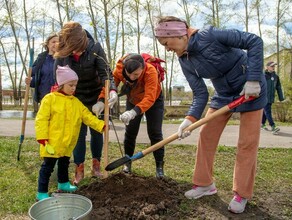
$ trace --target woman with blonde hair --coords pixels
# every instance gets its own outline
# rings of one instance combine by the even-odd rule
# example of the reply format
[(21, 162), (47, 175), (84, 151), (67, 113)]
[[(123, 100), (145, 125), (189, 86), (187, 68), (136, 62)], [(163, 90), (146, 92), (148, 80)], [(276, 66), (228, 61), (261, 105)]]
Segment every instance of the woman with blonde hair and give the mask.
[(30, 78), (26, 78), (25, 81), (27, 85), (30, 85), (30, 87), (34, 88), (34, 100), (38, 103), (40, 103), (43, 97), (51, 91), (51, 87), (55, 84), (55, 79), (53, 71), (54, 69), (54, 61), (55, 63), (54, 55), (56, 51), (56, 46), (58, 41), (58, 37), (57, 33), (51, 33), (43, 44), (45, 51), (39, 54), (36, 60), (33, 64), (32, 69), (32, 77)]
[[(108, 64), (105, 53), (99, 42), (95, 42), (91, 35), (85, 30), (82, 27), (78, 22), (71, 21), (66, 23), (65, 23), (59, 34), (59, 42), (55, 56), (56, 60), (55, 65), (63, 66), (67, 65), (77, 73), (79, 80), (76, 88), (75, 95), (91, 112), (92, 110), (92, 106), (97, 103), (98, 99), (102, 100), (104, 98), (99, 96), (104, 86), (104, 81), (109, 78), (110, 82), (109, 106), (112, 107), (118, 98), (116, 91), (116, 87), (113, 81), (112, 72)], [(86, 150), (86, 144), (87, 126), (82, 123), (77, 144), (73, 152), (74, 156), (74, 163), (76, 164), (75, 177), (73, 183), (77, 185), (84, 177), (84, 165)], [(90, 128), (91, 137), (90, 141), (90, 145), (92, 156), (92, 167), (91, 172), (93, 176), (101, 177), (100, 163), (103, 143), (103, 135)]]

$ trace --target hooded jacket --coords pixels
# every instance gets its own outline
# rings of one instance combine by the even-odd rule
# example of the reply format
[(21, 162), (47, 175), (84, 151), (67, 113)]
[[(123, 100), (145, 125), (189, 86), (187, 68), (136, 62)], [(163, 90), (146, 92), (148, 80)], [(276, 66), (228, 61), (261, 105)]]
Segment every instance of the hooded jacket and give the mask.
[(108, 65), (106, 56), (104, 51), (99, 42), (95, 43), (91, 35), (86, 31), (89, 41), (88, 45), (86, 49), (82, 54), (78, 62), (73, 59), (71, 55), (65, 58), (57, 58), (54, 67), (55, 72), (58, 65), (63, 66), (67, 65), (77, 73), (79, 79), (75, 93), (75, 96), (86, 106), (90, 109), (97, 101), (101, 91), (104, 86), (104, 81), (109, 78), (110, 80), (110, 90), (116, 90), (116, 88), (112, 76), (112, 71)]
[(276, 73), (274, 70), (274, 72), (270, 72), (266, 70), (265, 72), (265, 76), (267, 83), (267, 93), (268, 103), (274, 103), (275, 97), (276, 90), (278, 95), (279, 101), (283, 101), (285, 99), (283, 93), (281, 83), (279, 77)]
[(65, 156), (70, 157), (77, 142), (80, 130), (80, 127), (82, 122), (92, 128), (99, 132), (103, 132), (104, 126), (104, 121), (100, 120), (89, 111), (76, 97), (72, 96), (65, 95), (61, 93), (57, 92), (53, 92), (46, 95), (43, 99), (41, 103), (40, 107), (35, 120), (36, 140), (47, 140), (50, 145), (54, 147), (55, 152), (54, 156), (48, 153), (43, 145), (40, 145), (40, 157), (52, 157), (57, 158)]
[(211, 100), (210, 108), (218, 109), (238, 98), (243, 88), (246, 81), (259, 81), (261, 88), (260, 97), (252, 101), (247, 102), (232, 110), (240, 112), (257, 110), (263, 108), (267, 102), (266, 91), (266, 82), (262, 72), (263, 60), (263, 43), (261, 38), (253, 34), (236, 30), (221, 30), (211, 26), (211, 27), (201, 30), (190, 36), (187, 50), (183, 55), (178, 58), (183, 72), (193, 92), (193, 101), (187, 114), (198, 119), (200, 118), (208, 101), (209, 93), (204, 79), (209, 79), (212, 83), (215, 89), (215, 93)]
[[(131, 103), (135, 105), (134, 110), (138, 113), (136, 114), (141, 114), (147, 111), (155, 102), (161, 93), (161, 84), (159, 80), (157, 71), (155, 67), (149, 63), (145, 63), (144, 69), (142, 73), (139, 77), (137, 81), (131, 90), (129, 94), (127, 94), (127, 100)], [(113, 72), (114, 81), (117, 88), (120, 83), (127, 84), (126, 80), (123, 75), (123, 61), (125, 57), (122, 57), (117, 63), (115, 68)]]

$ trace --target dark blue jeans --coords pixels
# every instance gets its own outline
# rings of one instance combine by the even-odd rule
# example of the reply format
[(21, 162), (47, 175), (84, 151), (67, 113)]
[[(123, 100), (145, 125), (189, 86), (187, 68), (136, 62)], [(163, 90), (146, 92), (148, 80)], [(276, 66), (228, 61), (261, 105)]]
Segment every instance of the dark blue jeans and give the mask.
[[(82, 163), (84, 163), (85, 159), (86, 151), (86, 139), (87, 131), (88, 127), (84, 124), (82, 123), (80, 130), (79, 137), (75, 148), (73, 152), (74, 158), (74, 163), (78, 165)], [(102, 133), (100, 133), (91, 128), (89, 128), (91, 136), (90, 145), (90, 146), (92, 157), (97, 159), (100, 161), (102, 153), (103, 141), (103, 137)]]
[(65, 183), (69, 181), (68, 171), (70, 162), (70, 157), (66, 157), (54, 158), (45, 157), (40, 169), (39, 173), (38, 184), (38, 192), (44, 193), (48, 192), (48, 188), (50, 176), (54, 169), (56, 163), (58, 160), (58, 169), (57, 174), (59, 183)]
[[(152, 107), (145, 112), (147, 127), (147, 132), (152, 146), (163, 139), (162, 129), (162, 125), (164, 112), (164, 99), (162, 93), (155, 102)], [(141, 114), (136, 116), (133, 120), (130, 121), (128, 126), (126, 126), (125, 136), (124, 140), (124, 144), (125, 154), (131, 156), (134, 154), (136, 142), (136, 138), (138, 134), (142, 117), (144, 116)], [(164, 146), (153, 152), (154, 157), (156, 161), (163, 161), (164, 157)], [(126, 110), (131, 110), (135, 106), (127, 101), (126, 104)]]
[(272, 115), (272, 103), (267, 103), (267, 104), (264, 108), (262, 120), (262, 124), (263, 126), (266, 122), (267, 119), (269, 123), (269, 124), (271, 127), (275, 125)]

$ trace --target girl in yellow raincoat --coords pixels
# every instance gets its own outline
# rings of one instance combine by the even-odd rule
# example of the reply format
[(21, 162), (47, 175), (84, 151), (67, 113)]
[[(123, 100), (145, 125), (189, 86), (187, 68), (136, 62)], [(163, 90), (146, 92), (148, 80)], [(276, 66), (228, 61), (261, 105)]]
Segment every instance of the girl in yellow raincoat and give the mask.
[(56, 73), (56, 79), (59, 87), (58, 91), (47, 94), (42, 101), (35, 122), (36, 138), (40, 145), (40, 155), (44, 161), (39, 172), (38, 185), (37, 200), (49, 198), (48, 191), (49, 179), (56, 163), (58, 160), (58, 169), (57, 173), (58, 179), (58, 190), (70, 192), (76, 191), (77, 187), (70, 184), (69, 181), (68, 170), (70, 161), (70, 157), (76, 144), (82, 122), (92, 128), (101, 133), (104, 131), (104, 121), (100, 120), (95, 116), (73, 95), (75, 91), (78, 80), (77, 74), (67, 66), (62, 67), (58, 66)]

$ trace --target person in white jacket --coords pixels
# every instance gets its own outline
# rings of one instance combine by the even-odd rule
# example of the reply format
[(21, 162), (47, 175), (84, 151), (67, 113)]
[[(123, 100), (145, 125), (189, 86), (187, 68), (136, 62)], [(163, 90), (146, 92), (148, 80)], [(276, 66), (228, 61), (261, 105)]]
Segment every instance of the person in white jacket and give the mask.
[(84, 106), (81, 101), (73, 95), (76, 89), (78, 78), (77, 74), (67, 66), (62, 67), (58, 66), (56, 73), (56, 78), (58, 85), (58, 91), (47, 94), (41, 102), (40, 108), (37, 114), (35, 122), (36, 138), (40, 145), (40, 157), (44, 159), (39, 172), (38, 183), (38, 190), (36, 198), (38, 201), (49, 198), (48, 190), (49, 180), (57, 161), (58, 161), (58, 169), (57, 173), (58, 181), (58, 190), (62, 191), (71, 192), (75, 191), (77, 187), (70, 184), (69, 180), (68, 171), (71, 156), (74, 148), (77, 142), (81, 124), (83, 123), (89, 126), (99, 132), (102, 133), (104, 129), (104, 121), (99, 119), (90, 112), (87, 107)]

